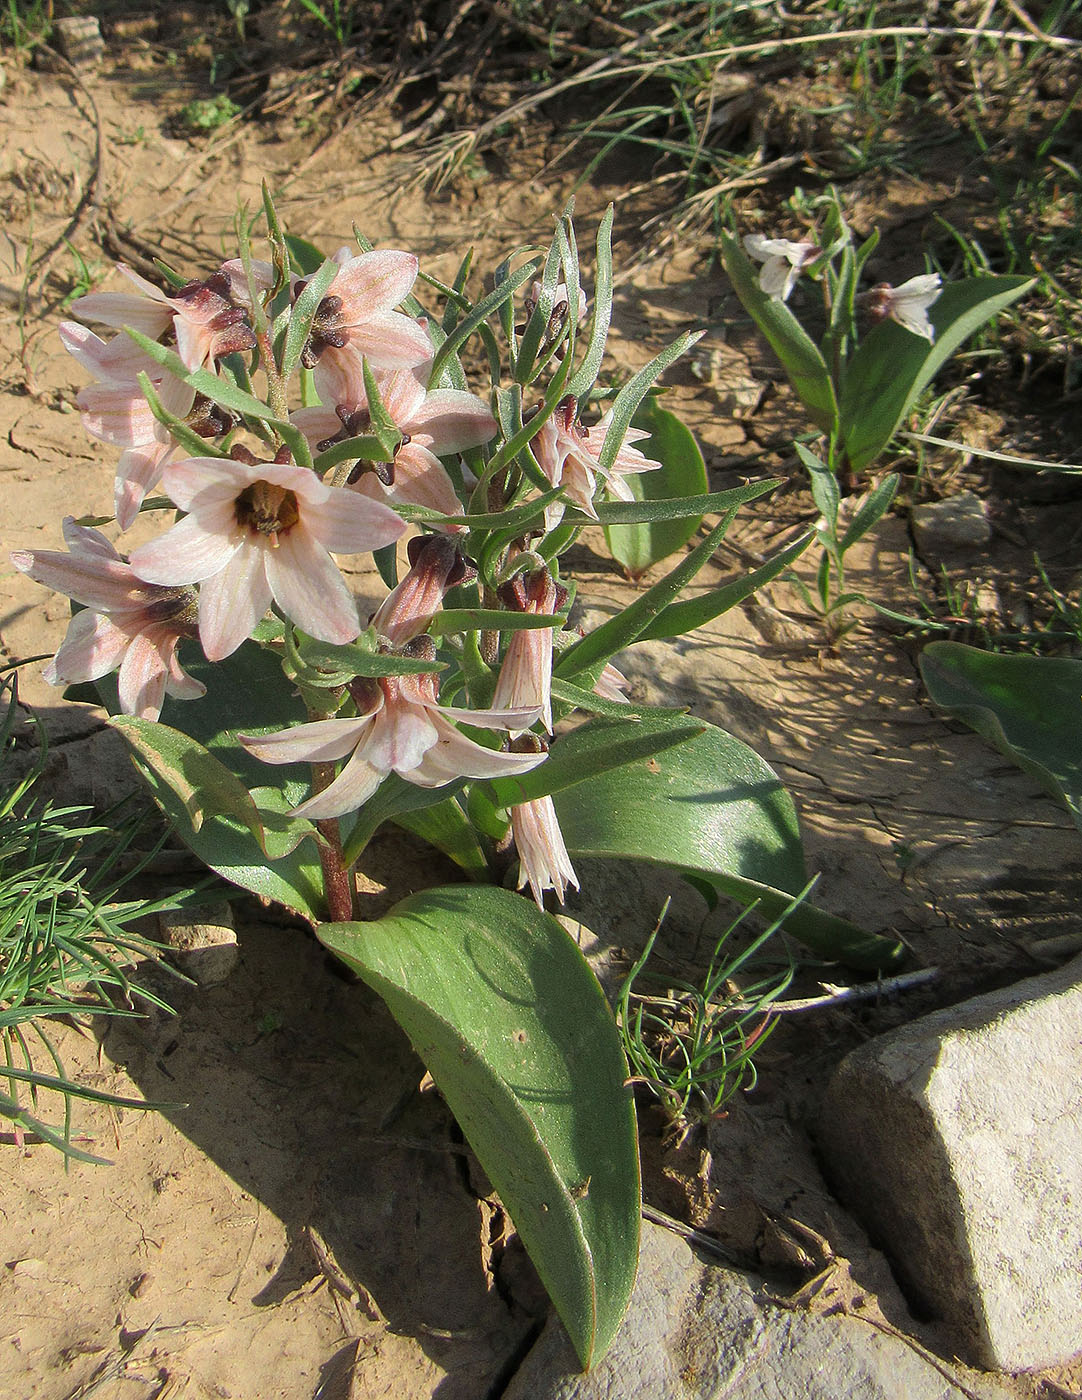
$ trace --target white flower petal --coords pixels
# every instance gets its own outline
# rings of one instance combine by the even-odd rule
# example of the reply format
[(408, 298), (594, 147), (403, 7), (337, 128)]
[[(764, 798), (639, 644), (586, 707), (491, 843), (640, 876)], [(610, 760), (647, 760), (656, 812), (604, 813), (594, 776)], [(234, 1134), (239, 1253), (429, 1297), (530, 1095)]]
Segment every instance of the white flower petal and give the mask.
[(173, 526), (165, 535), (138, 548), (131, 554), (131, 566), (137, 576), (148, 582), (174, 586), (184, 585), (208, 579), (227, 566), (242, 545), (243, 537), (238, 529), (227, 535), (207, 528), (194, 515), (189, 515)]
[(237, 735), (244, 748), (264, 762), (275, 764), (289, 764), (299, 762), (321, 763), (337, 761), (353, 751), (361, 741), (374, 717), (374, 713), (352, 718), (334, 718), (299, 724), (287, 729), (264, 735)]
[(361, 630), (355, 601), (336, 565), (322, 545), (315, 540), (302, 521), (280, 537), (277, 547), (262, 551), (267, 580), (272, 594), (282, 611), (305, 632), (318, 639), (335, 644), (343, 644), (354, 640)]
[(199, 596), (199, 635), (207, 660), (220, 660), (231, 654), (250, 636), (256, 624), (270, 607), (271, 593), (264, 566), (264, 550), (253, 542), (245, 542), (221, 570), (202, 583)]

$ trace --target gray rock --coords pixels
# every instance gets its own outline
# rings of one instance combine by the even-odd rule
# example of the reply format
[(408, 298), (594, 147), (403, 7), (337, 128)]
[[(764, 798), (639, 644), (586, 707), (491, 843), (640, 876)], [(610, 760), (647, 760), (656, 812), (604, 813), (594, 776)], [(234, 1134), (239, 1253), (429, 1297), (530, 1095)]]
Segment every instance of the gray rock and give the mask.
[(935, 1364), (906, 1341), (852, 1315), (819, 1315), (780, 1307), (762, 1298), (762, 1282), (756, 1276), (701, 1263), (683, 1239), (645, 1221), (640, 1268), (629, 1312), (607, 1356), (588, 1375), (583, 1375), (562, 1326), (553, 1318), (503, 1394), (503, 1400), (850, 1400), (963, 1400), (967, 1395), (982, 1400), (1005, 1400), (1009, 1393), (998, 1381), (966, 1375), (963, 1388), (951, 1381), (952, 1368)]
[(920, 554), (935, 557), (945, 553), (981, 549), (990, 541), (991, 531), (985, 502), (972, 492), (964, 491), (950, 498), (913, 507), (910, 516), (915, 541)]
[(93, 68), (100, 64), (104, 56), (104, 45), (98, 18), (91, 16), (58, 18), (54, 23), (53, 42), (61, 54), (76, 68)]
[(820, 1122), (820, 1143), (826, 1165), (842, 1196), (890, 1256), (912, 1300), (950, 1326), (960, 1353), (979, 1365), (1007, 1370), (1038, 1368), (1066, 1361), (1082, 1347), (1082, 958), (1060, 970), (933, 1014), (867, 1044), (844, 1059), (825, 1095)]

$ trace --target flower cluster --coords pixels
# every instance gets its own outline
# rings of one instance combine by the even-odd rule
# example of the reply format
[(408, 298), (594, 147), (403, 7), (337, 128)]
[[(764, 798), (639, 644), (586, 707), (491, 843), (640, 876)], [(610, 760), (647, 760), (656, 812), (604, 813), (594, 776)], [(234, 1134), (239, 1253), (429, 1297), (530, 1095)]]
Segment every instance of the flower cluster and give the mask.
[[(84, 295), (60, 330), (63, 344), (93, 378), (77, 399), (86, 431), (119, 450), (113, 509), (121, 533), (162, 493), (179, 514), (165, 531), (124, 556), (103, 535), (68, 518), (63, 527), (69, 551), (19, 551), (15, 567), (81, 605), (45, 678), (56, 684), (95, 681), (117, 671), (119, 709), (155, 721), (166, 700), (199, 700), (207, 687), (178, 660), (178, 648), (198, 644), (207, 663), (229, 659), (256, 634), (287, 662), (310, 644), (361, 648), (370, 659), (357, 674), (326, 683), (318, 666), (293, 670), (309, 716), (289, 729), (237, 735), (247, 752), (270, 764), (311, 763), (314, 792), (292, 814), (321, 822), (357, 811), (391, 773), (422, 789), (525, 774), (544, 762), (553, 725), (551, 685), (555, 638), (568, 599), (554, 562), (529, 553), (571, 507), (597, 520), (597, 498), (634, 499), (623, 477), (658, 467), (631, 444), (644, 433), (631, 428), (602, 465), (609, 417), (588, 428), (579, 419), (585, 395), (538, 404), (530, 451), (535, 471), (561, 493), (505, 550), (506, 584), (487, 583), (475, 596), (507, 612), (509, 631), (486, 634), (484, 670), (473, 687), (458, 672), (452, 704), (440, 698), (445, 665), (430, 629), (448, 591), (478, 578), (466, 551), (472, 482), (498, 445), (499, 427), (490, 404), (458, 383), (431, 379), (437, 346), (424, 316), (407, 312), (419, 270), (412, 253), (340, 249), (320, 267), (298, 276), (279, 249), (277, 263), (234, 258), (203, 279), (160, 289), (122, 265), (132, 290)], [(549, 796), (513, 805), (507, 819), (520, 855), (520, 874), (540, 904), (545, 890), (577, 884)], [(421, 525), (409, 544), (410, 567), (364, 628), (339, 557), (390, 551), (409, 529), (405, 514)], [(558, 367), (586, 314), (588, 302), (580, 288), (574, 312), (562, 283), (555, 290), (541, 341)], [(483, 505), (527, 499), (539, 486), (507, 471), (489, 483)], [(538, 281), (524, 299), (527, 320), (535, 315), (544, 294)], [(619, 699), (609, 666), (597, 689)], [(82, 323), (120, 331), (105, 339)], [(482, 742), (459, 726), (491, 735)], [(293, 339), (292, 363), (281, 347)]]

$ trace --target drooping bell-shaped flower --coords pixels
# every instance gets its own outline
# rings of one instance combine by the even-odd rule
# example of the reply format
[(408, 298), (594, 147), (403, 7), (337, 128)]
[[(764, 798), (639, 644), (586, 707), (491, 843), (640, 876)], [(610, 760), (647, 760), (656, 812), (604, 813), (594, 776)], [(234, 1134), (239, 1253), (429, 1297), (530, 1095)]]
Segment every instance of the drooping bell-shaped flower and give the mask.
[(230, 655), (250, 634), (273, 600), (303, 631), (320, 640), (342, 645), (356, 638), (360, 630), (355, 602), (331, 554), (368, 552), (394, 542), (406, 529), (405, 523), (386, 506), (324, 483), (310, 470), (290, 463), (285, 449), (274, 463), (197, 457), (166, 467), (162, 482), (165, 492), (187, 515), (160, 538), (133, 551), (132, 566), (141, 579), (170, 586), (199, 583), (199, 629), (204, 652), (211, 661)]
[(187, 587), (163, 587), (141, 581), (100, 531), (80, 526), (69, 516), (62, 526), (70, 553), (54, 551), (17, 551), (10, 556), (17, 570), (84, 605), (73, 617), (58, 652), (42, 673), (49, 684), (62, 685), (96, 680), (117, 670), (119, 702), (124, 713), (157, 720), (166, 692), (178, 699), (195, 699), (205, 694), (205, 686), (185, 673), (176, 656), (179, 640), (197, 636), (195, 591)]
[(565, 894), (568, 883), (578, 890), (579, 882), (568, 854), (551, 796), (547, 795), (510, 808), (512, 834), (519, 858), (519, 876), (517, 884), (519, 890), (528, 883), (537, 905), (542, 908), (545, 889), (554, 889), (561, 905), (565, 903)]
[[(633, 493), (622, 479), (624, 475), (657, 469), (662, 465), (629, 444), (649, 436), (644, 430), (628, 428), (611, 466), (603, 469), (598, 460), (611, 420), (611, 414), (606, 414), (599, 423), (588, 429), (578, 421), (576, 400), (569, 396), (560, 403), (532, 440), (530, 446), (536, 460), (552, 485), (562, 486), (567, 497), (593, 519), (598, 519), (593, 500), (597, 492), (597, 476), (601, 475), (609, 491), (620, 499), (633, 499)], [(545, 511), (546, 530), (552, 529), (562, 515), (562, 507), (556, 504)]]
[[(497, 680), (493, 701), (494, 706), (538, 709), (547, 732), (552, 732), (551, 685), (553, 647), (553, 628), (545, 628), (512, 631)], [(567, 602), (567, 591), (555, 582), (548, 570), (542, 568), (527, 576), (519, 575), (501, 590), (501, 599), (510, 610), (535, 614), (552, 614)]]

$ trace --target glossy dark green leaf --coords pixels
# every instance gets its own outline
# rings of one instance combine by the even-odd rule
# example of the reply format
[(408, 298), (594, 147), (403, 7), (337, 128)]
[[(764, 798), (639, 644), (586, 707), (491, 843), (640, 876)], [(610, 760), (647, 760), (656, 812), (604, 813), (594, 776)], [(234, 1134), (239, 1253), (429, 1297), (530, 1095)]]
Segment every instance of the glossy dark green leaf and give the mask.
[[(702, 734), (655, 756), (610, 771), (557, 793), (553, 799), (569, 853), (646, 861), (706, 879), (724, 894), (747, 904), (757, 902), (765, 917), (778, 917), (807, 883), (802, 843), (793, 802), (770, 767), (748, 747), (724, 731), (704, 722)], [(820, 955), (863, 968), (888, 967), (901, 953), (895, 941), (866, 933), (846, 921), (809, 906), (806, 901), (787, 918), (785, 928)]]
[[(661, 469), (623, 476), (623, 480), (638, 500), (649, 501), (691, 497), (709, 493), (705, 462), (693, 434), (674, 414), (660, 407), (656, 398), (649, 398), (641, 405), (633, 420), (633, 426), (650, 434), (633, 445), (648, 458), (661, 462)], [(654, 564), (680, 550), (693, 536), (701, 523), (702, 515), (694, 515), (627, 526), (611, 525), (604, 528), (609, 551), (630, 577), (637, 579)]]
[(575, 943), (555, 920), (518, 895), (486, 886), (458, 886), (412, 895), (375, 923), (323, 924), (316, 936), (382, 996), (436, 1081), (490, 1180), (500, 1195), (585, 1367), (603, 1357), (626, 1310), (636, 1272), (640, 1211), (638, 1159), (634, 1112), (618, 1031), (604, 995)]
[(1082, 832), (1082, 659), (990, 653), (950, 641), (930, 643), (920, 656), (921, 673), (933, 702), (952, 716), (965, 722), (998, 750), (1024, 769), (1065, 806)]
[(1021, 276), (988, 276), (947, 284), (929, 310), (929, 318), (936, 332), (933, 344), (889, 319), (873, 329), (848, 361), (840, 408), (840, 431), (851, 471), (861, 471), (883, 451), (920, 394), (949, 356), (978, 328), (1028, 291), (1035, 280)]
[(779, 359), (794, 389), (815, 424), (828, 433), (834, 432), (839, 410), (827, 365), (819, 349), (807, 334), (785, 302), (774, 299), (763, 292), (759, 284), (759, 271), (746, 256), (737, 240), (723, 232), (720, 239), (724, 264), (738, 297)]

